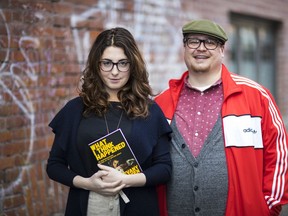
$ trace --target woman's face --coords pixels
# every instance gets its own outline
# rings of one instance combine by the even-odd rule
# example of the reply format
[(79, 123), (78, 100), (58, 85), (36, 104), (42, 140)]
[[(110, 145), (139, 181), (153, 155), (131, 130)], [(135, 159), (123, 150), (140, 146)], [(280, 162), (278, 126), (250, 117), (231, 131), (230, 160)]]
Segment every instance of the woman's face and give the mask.
[(117, 94), (118, 92), (128, 82), (130, 75), (130, 65), (129, 61), (122, 48), (117, 47), (113, 46), (108, 46), (104, 51), (101, 58), (100, 63), (100, 67), (101, 77), (104, 83), (106, 90), (110, 96), (109, 101), (118, 101)]

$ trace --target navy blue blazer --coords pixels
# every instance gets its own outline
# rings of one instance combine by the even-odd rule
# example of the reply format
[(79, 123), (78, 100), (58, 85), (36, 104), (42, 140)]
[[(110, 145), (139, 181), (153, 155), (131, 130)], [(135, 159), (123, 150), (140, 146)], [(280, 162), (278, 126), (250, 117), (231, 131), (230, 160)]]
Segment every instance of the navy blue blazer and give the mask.
[[(130, 200), (126, 205), (120, 197), (120, 208), (121, 216), (143, 216), (159, 216), (159, 211), (158, 202), (156, 189), (157, 185), (166, 183), (170, 180), (172, 167), (169, 149), (170, 149), (170, 137), (171, 129), (166, 119), (158, 105), (153, 102), (149, 109), (150, 115), (146, 118), (137, 118), (132, 120), (132, 126), (131, 137), (128, 141), (146, 177), (146, 184), (144, 187), (126, 188), (123, 190)], [(84, 105), (81, 98), (77, 97), (68, 102), (55, 116), (49, 125), (52, 129), (55, 135), (54, 141), (50, 153), (47, 163), (47, 173), (50, 178), (58, 182), (70, 187), (66, 208), (65, 215), (74, 216), (86, 216), (89, 191), (74, 187), (73, 182), (73, 178), (77, 175), (85, 177), (89, 177), (85, 169), (84, 163), (81, 158), (76, 146), (77, 134), (78, 129), (82, 116)]]

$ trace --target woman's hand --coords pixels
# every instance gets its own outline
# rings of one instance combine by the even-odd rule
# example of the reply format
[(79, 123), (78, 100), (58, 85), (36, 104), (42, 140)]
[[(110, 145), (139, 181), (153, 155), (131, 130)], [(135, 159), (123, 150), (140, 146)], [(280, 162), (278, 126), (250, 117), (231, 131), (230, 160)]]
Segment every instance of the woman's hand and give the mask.
[(109, 176), (109, 172), (101, 170), (100, 170), (88, 178), (85, 178), (80, 176), (76, 176), (73, 180), (73, 182), (74, 186), (88, 190), (93, 191), (102, 195), (109, 195), (109, 196), (118, 194), (120, 190), (121, 190), (126, 186), (120, 181), (122, 180), (116, 180), (104, 181), (103, 178), (105, 178), (108, 174)]
[(109, 183), (120, 181), (123, 185), (124, 181), (124, 180), (127, 175), (122, 173), (122, 172), (114, 168), (104, 165), (98, 164), (99, 169), (107, 173), (108, 174), (104, 175), (101, 177), (104, 182)]
[(146, 182), (146, 177), (143, 173), (139, 173), (135, 174), (127, 175), (111, 167), (99, 164), (98, 165), (98, 166), (101, 170), (102, 171), (106, 173), (106, 174), (101, 177), (104, 182), (109, 183), (119, 181), (125, 187), (137, 187), (144, 186)]

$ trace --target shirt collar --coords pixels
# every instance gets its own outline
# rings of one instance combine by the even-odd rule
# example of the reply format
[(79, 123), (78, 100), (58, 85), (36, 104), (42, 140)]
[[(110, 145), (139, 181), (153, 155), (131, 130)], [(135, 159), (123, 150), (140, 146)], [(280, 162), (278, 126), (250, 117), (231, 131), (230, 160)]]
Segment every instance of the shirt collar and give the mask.
[(188, 81), (189, 76), (187, 76), (184, 81), (186, 87), (192, 89), (203, 92), (215, 86), (221, 85), (222, 84), (222, 80), (221, 78), (215, 82), (215, 83), (210, 86), (209, 85), (206, 89), (205, 87), (204, 90), (201, 90), (195, 87), (191, 86), (191, 85)]

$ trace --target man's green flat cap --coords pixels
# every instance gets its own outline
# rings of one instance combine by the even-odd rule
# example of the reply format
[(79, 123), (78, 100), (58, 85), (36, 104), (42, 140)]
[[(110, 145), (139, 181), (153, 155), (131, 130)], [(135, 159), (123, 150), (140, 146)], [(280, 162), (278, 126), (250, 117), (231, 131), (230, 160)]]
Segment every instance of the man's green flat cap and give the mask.
[(192, 33), (203, 34), (215, 37), (219, 39), (223, 42), (225, 43), (228, 39), (228, 38), (225, 32), (221, 26), (209, 20), (195, 20), (190, 22), (189, 22), (183, 26), (182, 31), (183, 35), (184, 34)]

